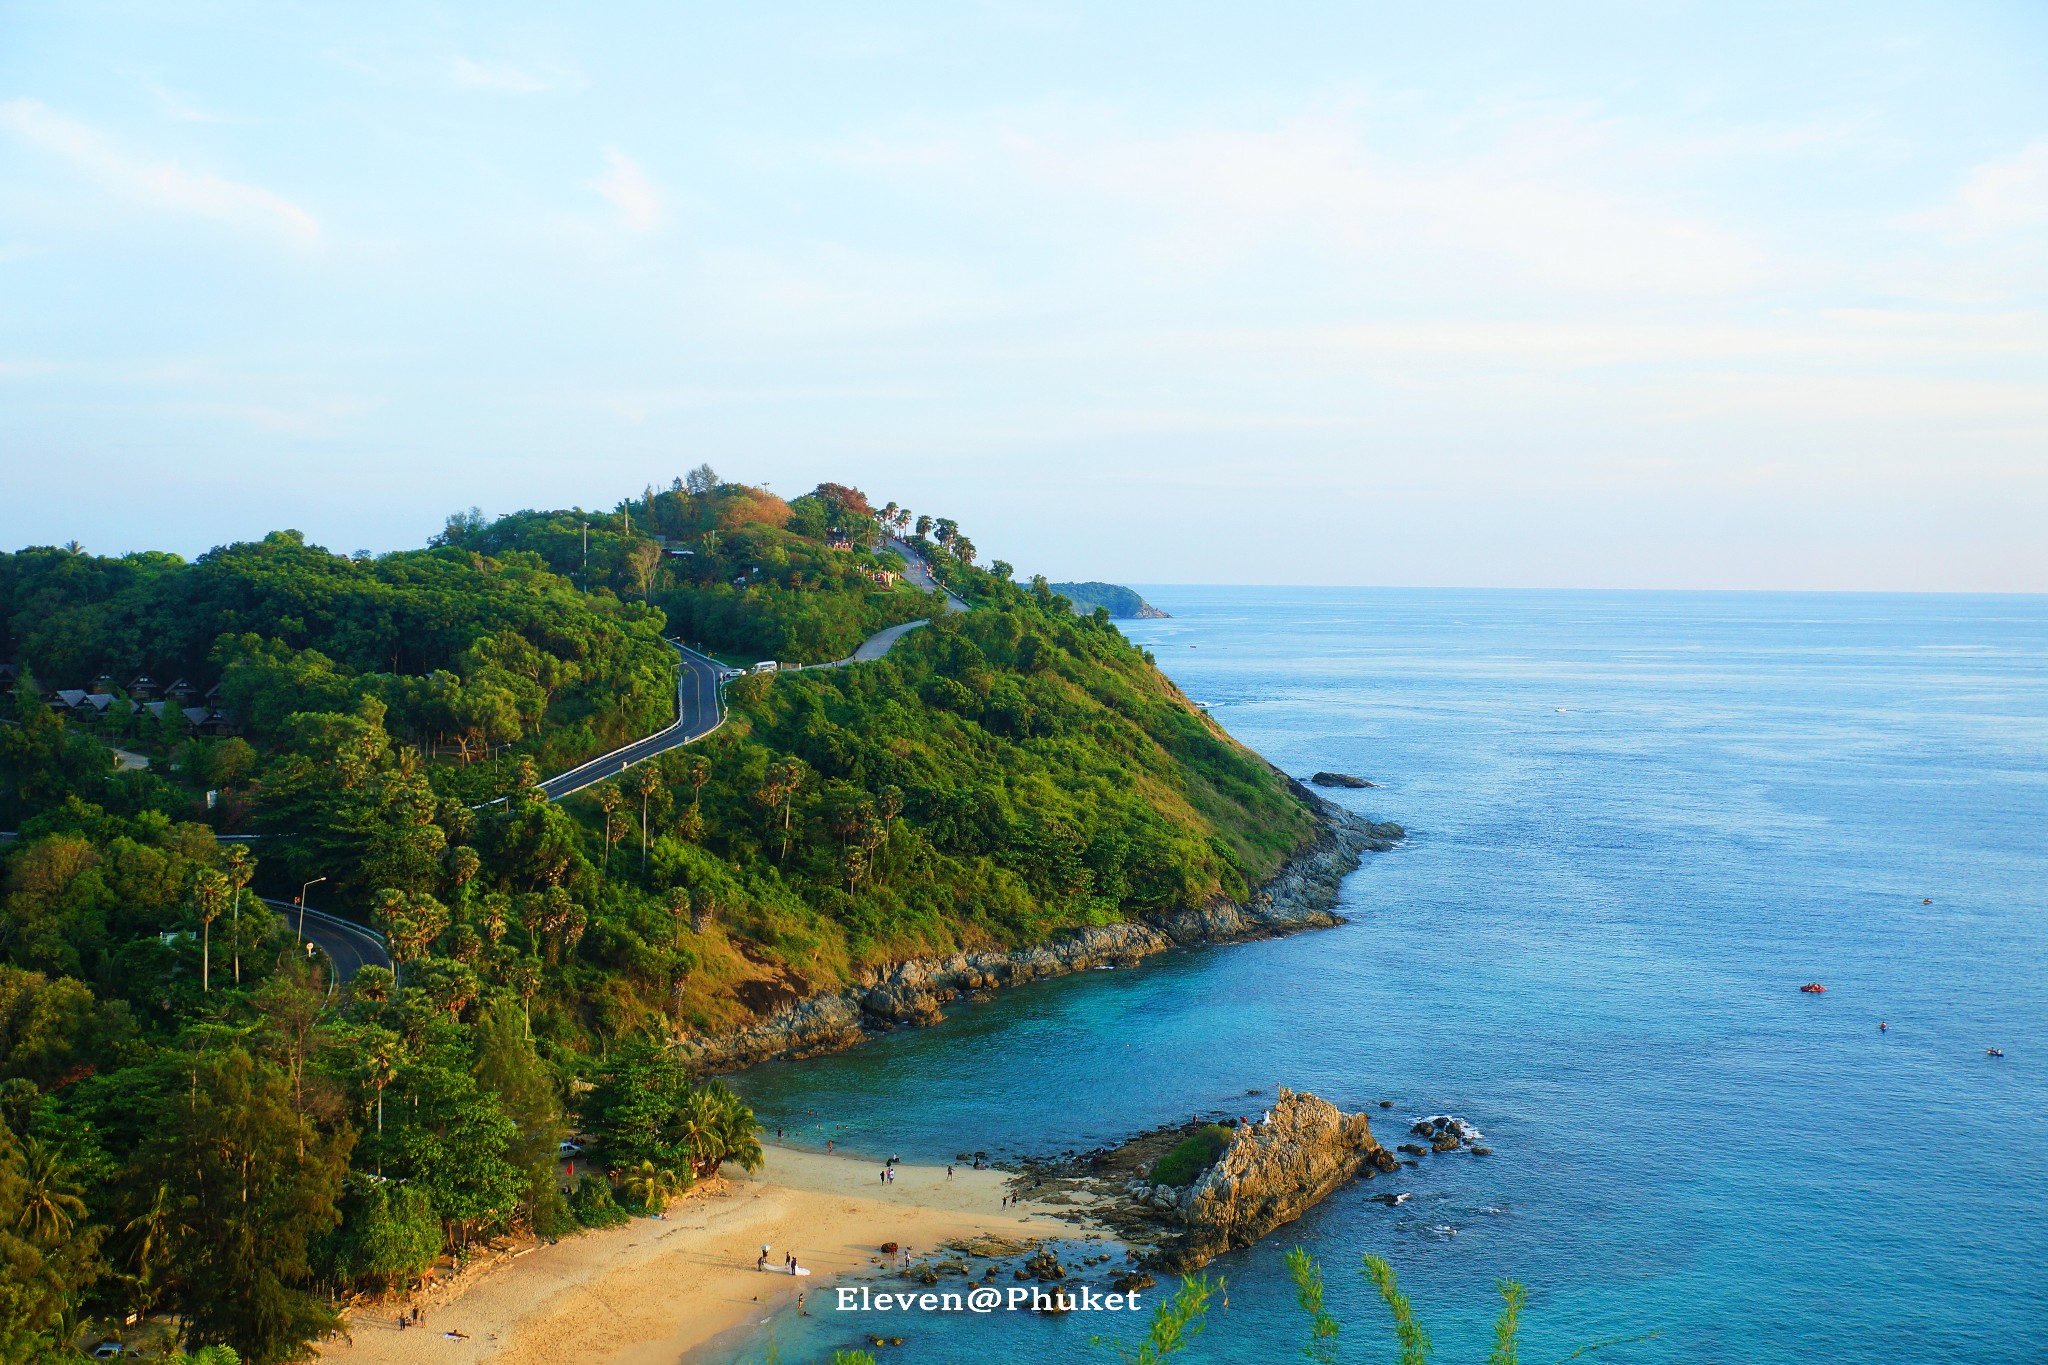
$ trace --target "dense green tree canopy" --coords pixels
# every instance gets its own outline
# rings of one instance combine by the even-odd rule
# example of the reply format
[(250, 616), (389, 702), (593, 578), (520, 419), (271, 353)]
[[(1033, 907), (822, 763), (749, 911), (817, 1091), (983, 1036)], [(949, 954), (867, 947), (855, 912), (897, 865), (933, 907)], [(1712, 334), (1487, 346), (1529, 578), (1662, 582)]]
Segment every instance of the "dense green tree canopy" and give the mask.
[[(1035, 942), (1059, 930), (1242, 897), (1307, 836), (1309, 820), (1281, 778), (1193, 707), (1099, 612), (1081, 616), (1041, 578), (1020, 586), (1005, 563), (983, 568), (961, 527), (830, 483), (788, 502), (701, 469), (608, 510), (456, 515), (429, 548), (373, 557), (336, 556), (287, 531), (184, 560), (35, 548), (0, 557), (0, 628), (18, 680), (0, 728), (0, 894), (0, 1359), (32, 1359), (76, 1312), (175, 1314), (189, 1345), (227, 1344), (256, 1362), (284, 1359), (331, 1324), (334, 1293), (404, 1282), (484, 1236), (602, 1225), (761, 1150), (751, 1113), (675, 1047), (913, 955)], [(540, 795), (539, 777), (670, 722), (676, 673), (664, 633), (742, 661), (835, 661), (886, 625), (928, 620), (874, 663), (743, 677), (726, 688), (727, 723), (710, 736), (557, 804)], [(337, 991), (262, 896), (285, 902), (318, 878), (324, 907), (378, 928), (399, 970), (366, 969)], [(603, 1172), (569, 1187), (556, 1148), (573, 1129), (596, 1137)], [(971, 611), (904, 583), (897, 535)], [(46, 690), (99, 684), (118, 705), (52, 708)], [(184, 680), (204, 727), (177, 705), (127, 707)]]

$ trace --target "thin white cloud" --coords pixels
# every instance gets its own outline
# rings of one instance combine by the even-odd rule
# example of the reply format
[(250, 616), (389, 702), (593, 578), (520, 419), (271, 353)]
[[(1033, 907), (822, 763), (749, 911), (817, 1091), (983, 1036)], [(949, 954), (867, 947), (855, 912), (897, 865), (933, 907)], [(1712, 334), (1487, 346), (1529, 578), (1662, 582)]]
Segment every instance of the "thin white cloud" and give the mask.
[(590, 187), (617, 208), (623, 226), (636, 232), (649, 232), (659, 226), (663, 217), (663, 203), (659, 190), (641, 166), (631, 157), (614, 148), (606, 151), (606, 171), (589, 183)]
[(214, 112), (198, 106), (176, 92), (151, 82), (147, 87), (159, 102), (167, 116), (179, 122), (224, 125), (240, 124), (247, 121)]
[(278, 237), (304, 249), (319, 245), (323, 233), (314, 214), (274, 191), (186, 168), (174, 161), (146, 159), (126, 151), (93, 127), (64, 116), (32, 99), (20, 98), (0, 104), (0, 126), (26, 143), (58, 157), (109, 192), (151, 209), (213, 220), (235, 228)]
[(1498, 129), (1490, 149), (1457, 157), (1406, 158), (1379, 150), (1359, 116), (1347, 111), (1299, 118), (1271, 128), (1120, 133), (1112, 112), (1055, 110), (1017, 115), (999, 125), (951, 131), (929, 140), (865, 141), (842, 154), (853, 165), (968, 185), (1016, 204), (1072, 221), (1094, 223), (1107, 241), (1121, 235), (1137, 257), (1162, 269), (1213, 268), (1308, 249), (1371, 271), (1416, 278), (1419, 272), (1469, 282), (1483, 278), (1544, 288), (1619, 294), (1713, 294), (1755, 285), (1768, 269), (1764, 253), (1739, 233), (1636, 190), (1610, 170), (1619, 156), (1605, 127), (1569, 113)]
[(455, 88), (468, 91), (508, 94), (530, 94), (543, 93), (555, 88), (556, 81), (533, 71), (505, 63), (479, 61), (458, 54), (449, 62), (448, 79)]
[(2014, 155), (1977, 166), (1968, 175), (1950, 203), (1912, 220), (1916, 225), (1930, 227), (1959, 238), (1978, 239), (2023, 229), (2048, 226), (2048, 138), (2039, 139)]

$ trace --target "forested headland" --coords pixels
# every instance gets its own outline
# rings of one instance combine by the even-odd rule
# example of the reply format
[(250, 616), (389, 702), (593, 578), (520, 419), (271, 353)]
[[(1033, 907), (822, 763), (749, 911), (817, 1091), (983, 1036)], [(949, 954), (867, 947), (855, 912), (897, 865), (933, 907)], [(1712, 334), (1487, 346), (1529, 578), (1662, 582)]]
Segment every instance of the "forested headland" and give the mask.
[[(186, 560), (42, 546), (0, 556), (0, 656), (15, 672), (0, 748), (0, 871), (0, 1360), (60, 1358), (82, 1322), (145, 1313), (174, 1321), (187, 1344), (228, 1343), (257, 1361), (289, 1358), (333, 1323), (337, 1295), (395, 1284), (508, 1228), (554, 1234), (613, 1220), (760, 1148), (744, 1105), (678, 1063), (672, 1040), (740, 1026), (780, 1003), (913, 956), (1035, 942), (1059, 930), (1242, 897), (1312, 834), (1312, 817), (1268, 765), (1224, 736), (1108, 620), (978, 554), (959, 526), (828, 484), (789, 502), (702, 470), (607, 509), (459, 515), (424, 549), (337, 555), (285, 530)], [(929, 618), (880, 660), (839, 669), (747, 675), (728, 684), (724, 727), (559, 803), (535, 790), (539, 778), (669, 724), (675, 707), (673, 637), (736, 663), (834, 661), (886, 626)], [(397, 965), (336, 983), (260, 896), (288, 902), (311, 882), (317, 905), (379, 928)], [(596, 1136), (611, 1172), (563, 1189), (556, 1150), (577, 1129)], [(904, 580), (897, 536), (973, 609), (961, 614)], [(203, 705), (149, 704), (179, 684)]]

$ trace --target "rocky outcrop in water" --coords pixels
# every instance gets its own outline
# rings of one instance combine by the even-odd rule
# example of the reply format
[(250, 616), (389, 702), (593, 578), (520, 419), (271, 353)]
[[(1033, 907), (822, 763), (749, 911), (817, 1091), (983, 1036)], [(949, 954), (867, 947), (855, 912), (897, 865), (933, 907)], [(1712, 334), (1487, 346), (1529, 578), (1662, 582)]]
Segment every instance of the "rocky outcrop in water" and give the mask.
[(1374, 788), (1377, 784), (1352, 775), (1327, 771), (1318, 771), (1310, 777), (1309, 781), (1320, 787), (1357, 789)]
[(1333, 910), (1340, 881), (1360, 864), (1364, 852), (1391, 849), (1405, 834), (1399, 825), (1370, 822), (1327, 801), (1296, 782), (1290, 785), (1318, 816), (1318, 834), (1242, 905), (1220, 897), (1206, 905), (1118, 924), (1078, 928), (1031, 947), (956, 954), (942, 959), (911, 959), (850, 987), (790, 1003), (753, 1025), (724, 1035), (689, 1037), (680, 1046), (704, 1070), (729, 1070), (773, 1059), (806, 1057), (849, 1048), (893, 1027), (936, 1024), (945, 1005), (963, 997), (1097, 967), (1128, 966), (1170, 948), (1252, 940), (1342, 923)]
[(1399, 1162), (1375, 1140), (1365, 1113), (1346, 1113), (1317, 1096), (1281, 1089), (1268, 1121), (1238, 1128), (1217, 1161), (1174, 1202), (1184, 1231), (1159, 1246), (1152, 1260), (1166, 1269), (1188, 1272), (1227, 1250), (1248, 1246), (1276, 1228), (1292, 1221), (1365, 1170), (1393, 1171)]

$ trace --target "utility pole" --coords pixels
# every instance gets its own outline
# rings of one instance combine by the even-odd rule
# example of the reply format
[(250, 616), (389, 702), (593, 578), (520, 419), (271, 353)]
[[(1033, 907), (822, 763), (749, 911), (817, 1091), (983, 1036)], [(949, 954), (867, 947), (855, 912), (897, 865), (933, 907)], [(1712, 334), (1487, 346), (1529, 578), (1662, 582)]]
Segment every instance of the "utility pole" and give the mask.
[(582, 531), (582, 567), (587, 580), (588, 554), (588, 529), (590, 523), (586, 520), (581, 523)]

